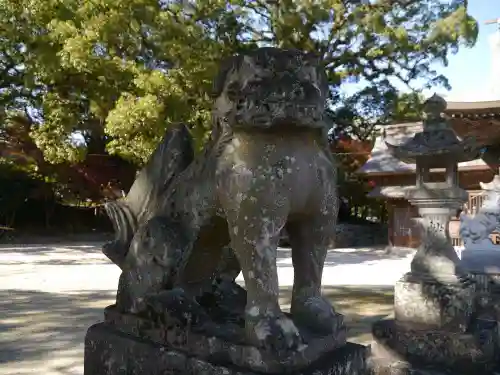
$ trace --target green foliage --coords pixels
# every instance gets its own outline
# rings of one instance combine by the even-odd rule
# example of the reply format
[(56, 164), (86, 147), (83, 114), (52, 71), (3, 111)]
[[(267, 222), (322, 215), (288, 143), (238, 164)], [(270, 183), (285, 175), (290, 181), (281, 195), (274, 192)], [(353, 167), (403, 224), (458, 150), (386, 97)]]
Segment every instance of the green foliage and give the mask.
[(147, 158), (168, 124), (185, 121), (190, 127), (199, 147), (206, 141), (210, 125), (210, 84), (220, 59), (256, 45), (270, 45), (298, 48), (320, 54), (325, 64), (331, 86), (333, 105), (341, 100), (341, 84), (347, 80), (366, 80), (375, 100), (394, 90), (387, 78), (395, 77), (409, 84), (418, 78), (428, 85), (447, 84), (446, 79), (430, 69), (430, 62), (440, 61), (446, 64), (448, 56), (461, 46), (474, 44), (477, 36), (477, 23), (466, 13), (466, 1), (410, 0), (347, 1), (343, 0), (284, 0), (280, 1), (244, 0), (163, 1), (145, 0), (0, 0), (0, 112), (30, 109), (25, 115), (29, 125), (28, 133), (45, 161), (54, 162), (83, 160), (86, 153), (114, 153), (140, 164)]
[(420, 121), (422, 117), (422, 106), (425, 98), (419, 92), (399, 93), (392, 88), (386, 88), (384, 91), (379, 88), (369, 87), (353, 95), (342, 100), (342, 106), (333, 111), (331, 116), (335, 125), (337, 134), (349, 135), (360, 141), (374, 140), (376, 126), (416, 121)]
[(399, 94), (389, 88), (385, 91), (373, 89), (369, 87), (342, 101), (343, 105), (331, 114), (335, 125), (334, 132), (330, 137), (331, 145), (334, 152), (338, 153), (337, 158), (340, 162), (338, 173), (339, 177), (339, 192), (342, 197), (352, 203), (356, 202), (357, 207), (363, 207), (369, 211), (376, 212), (386, 218), (382, 213), (385, 212), (385, 204), (383, 200), (374, 200), (366, 195), (374, 188), (367, 179), (355, 172), (368, 160), (375, 137), (380, 134), (376, 131), (378, 126), (388, 124), (421, 121), (422, 112), (423, 96), (417, 92)]

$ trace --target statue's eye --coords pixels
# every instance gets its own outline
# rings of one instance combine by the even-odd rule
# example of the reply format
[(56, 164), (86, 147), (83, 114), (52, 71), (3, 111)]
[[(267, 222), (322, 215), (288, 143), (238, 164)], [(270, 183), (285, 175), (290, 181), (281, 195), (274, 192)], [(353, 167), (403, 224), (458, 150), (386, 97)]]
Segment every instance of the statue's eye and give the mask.
[(238, 96), (240, 89), (239, 83), (235, 81), (233, 82), (232, 82), (227, 86), (226, 91), (227, 97), (232, 101), (236, 100), (236, 99)]

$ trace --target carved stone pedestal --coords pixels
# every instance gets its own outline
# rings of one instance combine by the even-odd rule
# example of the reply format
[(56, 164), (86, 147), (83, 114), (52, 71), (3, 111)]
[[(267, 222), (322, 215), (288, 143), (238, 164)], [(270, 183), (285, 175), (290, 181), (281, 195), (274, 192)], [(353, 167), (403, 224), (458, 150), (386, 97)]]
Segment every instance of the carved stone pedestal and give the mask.
[[(365, 374), (365, 362), (367, 347), (345, 342), (345, 334), (320, 338), (311, 338), (308, 345), (287, 357), (278, 358), (277, 353), (266, 352), (257, 348), (211, 335), (203, 334), (194, 330), (155, 323), (147, 319), (125, 314), (118, 313), (112, 305), (106, 310), (106, 321), (90, 327), (85, 338), (85, 352), (84, 375), (164, 375), (168, 374), (189, 375), (226, 375), (276, 374), (353, 375)], [(239, 334), (236, 328), (233, 332), (226, 331), (226, 335), (235, 337)]]
[(500, 272), (487, 272), (484, 270), (483, 272), (475, 271), (470, 273), (471, 277), (476, 282), (475, 303), (475, 315), (483, 319), (494, 320), (500, 323)]
[(472, 275), (477, 285), (476, 292), (476, 311), (478, 316), (493, 320), (500, 321), (500, 246), (493, 243), (490, 235), (497, 230), (500, 224), (500, 176), (498, 173), (490, 183), (480, 183), (481, 187), (486, 195), (482, 205), (473, 217), (465, 214), (460, 215), (460, 234), (464, 243), (464, 248), (461, 252), (461, 267)]
[(482, 318), (491, 319), (500, 322), (500, 253), (499, 249), (495, 250), (487, 249), (469, 249), (462, 250), (461, 259), (461, 267), (466, 270), (476, 284), (475, 301), (475, 309), (476, 315)]
[(496, 321), (477, 320), (466, 333), (451, 332), (443, 330), (437, 330), (419, 329), (415, 326), (407, 327), (393, 320), (385, 320), (374, 324), (372, 332), (374, 339), (371, 349), (370, 367), (375, 375), (437, 374), (493, 374), (498, 358), (498, 330)]
[(471, 320), (473, 314), (475, 291), (475, 283), (469, 278), (457, 278), (455, 282), (446, 283), (440, 282), (426, 275), (418, 275), (409, 273), (396, 283), (394, 292), (395, 298), (395, 318), (397, 322), (409, 326), (414, 325), (422, 329), (444, 329), (457, 332), (465, 332)]
[(498, 358), (498, 329), (497, 322), (492, 320), (475, 319), (474, 314), (475, 283), (469, 278), (458, 278), (455, 282), (446, 284), (435, 280), (427, 276), (408, 273), (395, 285), (395, 319), (377, 322), (373, 326), (372, 332), (374, 340), (370, 360), (370, 367), (375, 375), (388, 374), (398, 375), (415, 374), (488, 374), (492, 372)]

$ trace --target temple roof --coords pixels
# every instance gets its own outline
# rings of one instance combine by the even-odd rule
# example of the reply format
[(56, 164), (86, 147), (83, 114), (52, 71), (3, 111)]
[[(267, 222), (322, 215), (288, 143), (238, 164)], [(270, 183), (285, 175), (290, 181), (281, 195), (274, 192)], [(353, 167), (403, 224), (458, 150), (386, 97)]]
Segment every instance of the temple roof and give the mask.
[[(462, 102), (448, 101), (444, 113), (456, 133), (459, 137), (474, 136), (479, 145), (500, 145), (500, 100), (494, 101)], [(415, 173), (415, 164), (407, 164), (391, 156), (382, 136), (376, 138), (370, 158), (356, 173), (367, 174), (408, 173)], [(388, 139), (396, 145), (401, 144), (413, 137), (415, 133), (422, 131), (422, 122), (415, 122), (383, 126), (379, 128), (384, 130)], [(482, 169), (489, 167), (481, 158), (458, 164), (460, 170)]]
[(381, 197), (390, 198), (405, 198), (406, 193), (412, 186), (403, 186), (397, 185), (399, 186), (378, 186), (373, 188), (367, 195), (370, 198), (383, 198)]
[[(415, 164), (407, 164), (397, 159), (390, 154), (387, 146), (382, 136), (376, 138), (374, 146), (371, 152), (370, 158), (362, 167), (358, 169), (356, 173), (365, 174), (407, 173), (415, 173)], [(393, 125), (388, 125), (383, 127), (386, 133), (386, 137), (394, 144), (401, 144), (413, 137), (415, 133), (422, 131), (423, 127), (420, 121), (415, 123), (409, 123)], [(488, 168), (487, 164), (481, 159), (475, 159), (475, 160), (464, 162), (458, 164), (459, 170), (468, 170), (481, 168)], [(438, 172), (441, 170), (432, 170), (432, 172)]]
[(476, 137), (477, 142), (485, 145), (500, 144), (500, 101), (483, 101), (481, 102), (448, 102), (445, 114), (448, 118), (453, 128), (458, 135), (463, 137), (467, 135)]
[(463, 102), (447, 102), (447, 107), (445, 113), (452, 117), (466, 117), (473, 116), (471, 117), (488, 115), (496, 117), (500, 115), (500, 100), (496, 100), (494, 101)]

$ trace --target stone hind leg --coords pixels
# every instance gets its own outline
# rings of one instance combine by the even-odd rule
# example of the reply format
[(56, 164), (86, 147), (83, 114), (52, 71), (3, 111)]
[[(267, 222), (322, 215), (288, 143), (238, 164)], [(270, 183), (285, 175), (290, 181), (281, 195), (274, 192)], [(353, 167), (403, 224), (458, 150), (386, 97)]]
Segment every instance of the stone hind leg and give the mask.
[(151, 294), (160, 292), (162, 290), (164, 271), (159, 265), (149, 265), (144, 267), (123, 270), (119, 280), (119, 284), (117, 294), (117, 305), (120, 310), (132, 313), (138, 313), (147, 310), (147, 302), (146, 297)]
[(183, 254), (187, 249), (188, 243), (181, 225), (163, 217), (155, 217), (149, 221), (137, 231), (132, 241), (119, 282), (117, 297), (117, 305), (123, 310), (135, 313), (145, 310), (147, 306), (146, 297), (172, 287), (176, 283), (177, 273)]
[(247, 303), (245, 312), (246, 328), (247, 337), (252, 344), (278, 351), (286, 350), (299, 347), (301, 341), (299, 333), (292, 321), (285, 317), (279, 306), (279, 288), (276, 261), (276, 251), (281, 229), (285, 224), (288, 210), (285, 204), (281, 204), (278, 199), (271, 201), (269, 192), (264, 193), (257, 192), (245, 194), (241, 201), (234, 205), (227, 201), (225, 209), (228, 221), (232, 246), (241, 266), (247, 291)]
[(288, 222), (287, 229), (292, 250), (292, 259), (294, 270), (294, 281), (291, 308), (291, 312), (295, 321), (299, 324), (319, 332), (328, 333), (335, 330), (336, 322), (336, 314), (329, 301), (321, 296), (321, 283), (324, 265), (327, 252), (334, 240), (337, 211), (336, 204), (331, 203), (324, 206), (324, 210), (314, 218), (307, 216)]

